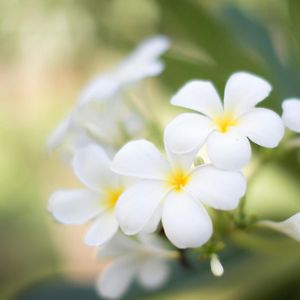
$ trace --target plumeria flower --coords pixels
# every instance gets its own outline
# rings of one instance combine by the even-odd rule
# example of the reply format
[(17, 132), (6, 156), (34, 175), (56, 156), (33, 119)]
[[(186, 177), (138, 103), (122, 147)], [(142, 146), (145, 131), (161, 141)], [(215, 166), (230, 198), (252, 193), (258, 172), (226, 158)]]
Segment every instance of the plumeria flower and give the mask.
[(293, 131), (300, 133), (300, 99), (296, 98), (292, 98), (284, 100), (282, 105), (283, 111), (282, 119), (287, 128), (288, 128)]
[(74, 154), (77, 150), (95, 142), (102, 145), (108, 153), (112, 153), (123, 144), (131, 137), (136, 137), (144, 130), (144, 125), (141, 118), (136, 113), (132, 111), (116, 96), (109, 103), (101, 102), (91, 102), (79, 109), (76, 107), (58, 126), (50, 137), (47, 144), (47, 148), (49, 152), (58, 150), (64, 160), (68, 162), (72, 160)]
[(102, 105), (98, 102), (92, 102), (86, 105), (75, 116), (78, 124), (82, 128), (84, 128), (88, 135), (96, 141), (104, 146), (108, 146), (112, 149), (117, 149), (127, 141), (133, 137), (137, 137), (144, 129), (144, 124), (140, 116), (129, 108), (126, 104), (118, 99), (113, 99), (109, 105)]
[[(211, 81), (195, 80), (189, 82), (180, 89), (171, 100), (172, 104), (194, 110), (200, 113), (184, 113), (175, 118), (171, 123), (167, 138), (172, 146), (174, 152), (182, 154), (194, 151), (206, 143), (209, 158), (215, 166), (226, 169), (239, 169), (246, 165), (251, 156), (251, 149), (249, 139), (260, 146), (271, 148), (276, 147), (282, 138), (284, 133), (284, 128), (281, 120), (279, 116), (271, 110), (262, 108), (256, 108), (255, 105), (265, 99), (269, 94), (271, 90), (270, 84), (260, 77), (244, 72), (233, 73), (227, 81), (224, 94), (224, 105), (221, 100)], [(181, 143), (178, 142), (178, 136), (181, 137)]]
[(300, 242), (300, 212), (281, 222), (276, 222), (268, 220), (264, 220), (257, 222), (257, 225), (265, 227), (267, 227), (285, 234), (299, 242)]
[[(112, 172), (110, 168), (111, 161), (106, 154), (103, 149), (95, 145), (90, 145), (77, 151), (73, 160), (73, 168), (75, 173), (79, 179), (86, 187), (85, 189), (57, 190), (51, 197), (49, 201), (49, 210), (53, 215), (55, 219), (64, 224), (82, 224), (91, 220), (93, 222), (85, 237), (85, 243), (92, 246), (103, 244), (112, 238), (116, 233), (119, 227), (115, 213), (115, 206), (120, 196), (128, 184), (125, 180), (118, 175)], [(145, 227), (145, 231), (155, 230), (150, 223), (149, 227)]]
[(216, 254), (212, 254), (211, 256), (210, 263), (211, 271), (214, 276), (219, 277), (223, 275), (224, 273), (224, 269), (217, 255)]
[(170, 46), (170, 42), (168, 38), (164, 36), (155, 36), (144, 41), (124, 60), (112, 70), (106, 73), (100, 75), (93, 79), (83, 91), (80, 97), (80, 105), (84, 105), (88, 102), (97, 100), (108, 99), (113, 95), (120, 92), (121, 90), (139, 82), (145, 78), (159, 75), (162, 71), (164, 67), (164, 63), (159, 58)]
[(170, 274), (168, 262), (177, 257), (177, 252), (168, 250), (161, 239), (153, 235), (141, 235), (135, 240), (129, 238), (124, 235), (119, 233), (109, 242), (99, 250), (98, 259), (109, 258), (113, 260), (104, 269), (100, 275), (96, 285), (99, 294), (104, 297), (114, 299), (119, 298), (124, 295), (132, 282), (136, 279), (144, 287), (148, 289), (156, 289), (162, 286), (167, 280)]
[(62, 159), (67, 162), (70, 162), (76, 150), (82, 147), (86, 146), (92, 142), (92, 140), (87, 134), (84, 129), (77, 124), (73, 118), (72, 114), (70, 114), (62, 121), (60, 123), (50, 136), (47, 142), (47, 148), (49, 152), (56, 150), (60, 152)]
[(128, 87), (135, 83), (137, 83), (147, 77), (155, 76), (162, 72), (164, 65), (159, 56), (165, 52), (170, 46), (169, 39), (163, 36), (155, 36), (141, 43), (133, 53), (113, 70), (99, 76), (91, 81), (82, 92), (77, 103), (72, 112), (60, 124), (54, 131), (48, 140), (47, 147), (49, 151), (59, 149), (64, 159), (68, 161), (72, 159), (74, 153), (78, 148), (88, 145), (91, 141), (95, 141), (105, 147), (107, 151), (112, 151), (122, 143), (124, 143), (124, 137), (130, 137), (135, 136), (141, 132), (144, 127), (139, 116), (127, 107), (123, 99), (122, 92)]
[[(245, 180), (241, 172), (220, 170), (209, 164), (193, 168), (192, 164), (196, 154), (182, 155), (174, 154), (173, 149), (174, 145), (169, 143), (165, 138), (165, 146), (167, 154), (166, 159), (153, 144), (145, 140), (140, 140), (129, 142), (117, 152), (112, 163), (112, 170), (119, 174), (139, 178), (141, 181), (131, 186), (121, 195), (116, 207), (117, 218), (123, 231), (129, 235), (133, 235), (141, 231), (150, 218), (156, 218), (158, 224), (161, 218), (163, 227), (169, 240), (179, 248), (198, 247), (205, 243), (212, 235), (212, 222), (203, 205), (204, 203), (216, 209), (231, 210), (237, 207), (240, 198), (244, 195), (246, 186)], [(168, 133), (168, 126), (165, 131), (166, 136)]]

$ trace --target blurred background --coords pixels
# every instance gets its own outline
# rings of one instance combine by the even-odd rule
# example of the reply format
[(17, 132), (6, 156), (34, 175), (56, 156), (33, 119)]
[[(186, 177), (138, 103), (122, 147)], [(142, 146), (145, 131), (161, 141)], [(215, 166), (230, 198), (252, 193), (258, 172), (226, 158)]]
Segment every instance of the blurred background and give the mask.
[[(238, 70), (251, 71), (269, 80), (275, 89), (264, 105), (281, 113), (281, 102), (285, 97), (300, 96), (300, 1), (294, 0), (210, 0), (194, 1), (173, 0), (168, 1), (142, 0), (59, 0), (0, 0), (0, 7), (0, 242), (0, 299), (97, 299), (91, 286), (102, 266), (95, 261), (95, 250), (84, 246), (82, 239), (86, 227), (69, 227), (57, 224), (51, 218), (46, 209), (49, 193), (60, 187), (70, 188), (78, 185), (69, 168), (56, 157), (47, 155), (45, 143), (49, 135), (74, 104), (80, 91), (92, 76), (111, 67), (129, 52), (141, 40), (155, 34), (165, 34), (172, 39), (172, 48), (163, 58), (166, 63), (166, 69), (160, 77), (147, 82), (148, 97), (144, 100), (166, 106), (170, 96), (186, 81), (193, 78), (208, 79), (214, 81), (221, 94), (228, 76)], [(251, 236), (243, 232), (238, 232), (231, 237), (232, 248), (225, 251), (224, 258), (225, 276), (220, 279), (213, 278), (206, 263), (201, 263), (195, 272), (177, 268), (174, 277), (167, 286), (157, 293), (146, 293), (136, 290), (129, 294), (130, 299), (300, 299), (300, 247), (297, 243), (279, 235), (259, 233)], [(249, 211), (259, 216), (281, 220), (300, 210), (300, 169), (298, 153), (294, 151), (265, 168), (249, 192)], [(159, 108), (155, 113), (164, 113)]]

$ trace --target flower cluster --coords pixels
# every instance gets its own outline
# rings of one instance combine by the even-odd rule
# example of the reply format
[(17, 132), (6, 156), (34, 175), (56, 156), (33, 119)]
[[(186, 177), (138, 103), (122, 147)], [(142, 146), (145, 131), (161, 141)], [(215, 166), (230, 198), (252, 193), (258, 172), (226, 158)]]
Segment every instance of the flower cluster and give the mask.
[[(168, 262), (177, 260), (182, 253), (177, 249), (200, 248), (206, 244), (212, 243), (206, 255), (211, 261), (211, 268), (214, 275), (221, 276), (224, 270), (218, 257), (218, 250), (213, 243), (215, 211), (228, 211), (237, 226), (251, 226), (254, 221), (246, 217), (244, 209), (247, 181), (242, 170), (249, 162), (252, 156), (250, 141), (262, 147), (273, 148), (278, 146), (284, 135), (284, 124), (293, 131), (300, 132), (300, 100), (290, 99), (283, 102), (283, 114), (282, 118), (270, 109), (255, 106), (269, 96), (272, 89), (270, 84), (262, 78), (247, 72), (238, 72), (231, 75), (226, 84), (223, 103), (211, 81), (193, 80), (185, 84), (171, 99), (171, 104), (193, 111), (182, 113), (169, 122), (163, 130), (163, 136), (156, 136), (163, 141), (164, 149), (159, 148), (150, 141), (140, 138), (154, 129), (148, 127), (135, 103), (130, 100), (131, 93), (148, 77), (159, 75), (165, 66), (160, 57), (169, 47), (170, 43), (167, 37), (159, 36), (146, 40), (126, 59), (115, 68), (93, 79), (81, 94), (73, 110), (54, 132), (48, 142), (49, 150), (57, 149), (70, 164), (75, 174), (85, 187), (80, 189), (58, 190), (50, 198), (48, 208), (56, 220), (65, 224), (81, 224), (91, 221), (91, 226), (85, 236), (85, 244), (99, 247), (98, 259), (110, 258), (111, 262), (100, 275), (97, 285), (98, 292), (107, 298), (117, 298), (123, 295), (132, 280), (136, 279), (147, 288), (156, 288), (165, 282), (170, 273)], [(283, 222), (260, 220), (255, 225), (266, 226), (282, 232), (299, 240), (299, 214)], [(200, 162), (199, 154), (205, 148), (208, 158)]]

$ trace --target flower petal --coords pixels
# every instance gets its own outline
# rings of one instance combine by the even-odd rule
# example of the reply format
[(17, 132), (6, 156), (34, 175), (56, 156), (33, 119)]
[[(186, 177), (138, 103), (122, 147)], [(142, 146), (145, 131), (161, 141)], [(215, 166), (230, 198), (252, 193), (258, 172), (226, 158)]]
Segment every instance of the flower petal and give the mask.
[(259, 221), (257, 224), (261, 226), (269, 227), (270, 228), (278, 231), (285, 234), (299, 242), (300, 242), (300, 212), (281, 222), (277, 222), (266, 220)]
[(100, 204), (101, 196), (97, 193), (88, 190), (80, 189), (75, 190), (60, 190), (55, 192), (51, 197), (48, 205), (48, 209), (59, 222), (66, 224), (81, 224), (93, 218), (101, 212), (104, 208)]
[(231, 210), (236, 208), (239, 202), (239, 199), (245, 194), (246, 188), (246, 181), (244, 177), (240, 172), (220, 170), (211, 165), (206, 165), (198, 167), (191, 175), (191, 177), (186, 187), (185, 190), (196, 198), (208, 205), (216, 209), (227, 210)]
[(124, 175), (137, 177), (141, 178), (152, 179), (160, 179), (164, 180), (166, 175), (169, 171), (170, 167), (167, 161), (153, 144), (145, 140), (137, 140), (128, 143), (119, 150), (116, 154), (113, 160), (112, 165), (112, 170), (117, 173)]
[(289, 129), (300, 133), (300, 99), (298, 98), (291, 99), (293, 98), (289, 99), (286, 99), (283, 103), (282, 105), (283, 111), (282, 119), (285, 124)]
[[(192, 161), (194, 160), (194, 156), (199, 149), (203, 144), (213, 128), (213, 122), (208, 118), (199, 114), (189, 113), (185, 113), (180, 115), (170, 122), (165, 129), (164, 134), (164, 139), (165, 147), (171, 159), (176, 162), (185, 158), (185, 165), (191, 165)], [(187, 156), (188, 153), (191, 153), (191, 156)], [(175, 155), (180, 154), (182, 155)]]
[(128, 255), (126, 254), (131, 254), (135, 251), (140, 248), (140, 244), (135, 240), (130, 237), (125, 235), (120, 231), (118, 231), (112, 238), (109, 242), (106, 243), (102, 246), (98, 248), (97, 257), (100, 260), (104, 258), (114, 257)]
[(135, 258), (130, 257), (123, 258), (117, 259), (107, 266), (100, 275), (97, 281), (96, 286), (98, 293), (102, 296), (111, 299), (116, 299), (121, 297), (127, 290), (129, 286), (133, 280), (136, 274), (137, 270), (137, 264)]
[(215, 166), (219, 168), (233, 170), (238, 170), (247, 164), (251, 157), (251, 149), (249, 140), (244, 136), (232, 129), (225, 133), (221, 133), (217, 131), (213, 132), (208, 138), (207, 143), (207, 147), (208, 155), (210, 159)]
[(91, 80), (81, 93), (79, 97), (79, 107), (82, 107), (89, 103), (89, 102), (96, 101), (102, 102), (109, 101), (111, 97), (113, 97), (118, 91), (120, 87), (120, 85), (118, 81), (114, 78), (108, 74), (104, 74), (96, 77)]
[(237, 117), (253, 108), (257, 104), (266, 98), (270, 93), (272, 89), (271, 85), (265, 80), (258, 76), (245, 72), (238, 72), (231, 75), (226, 84), (224, 95), (224, 105), (225, 111), (230, 113)]
[(65, 137), (68, 133), (68, 132), (71, 128), (71, 115), (70, 115), (64, 119), (57, 127), (50, 136), (47, 142), (47, 147), (48, 151), (51, 151), (55, 149), (60, 146), (63, 142), (65, 138)]
[(161, 218), (162, 212), (162, 208), (160, 204), (153, 214), (147, 223), (144, 227), (142, 231), (145, 233), (152, 233), (156, 231), (159, 225)]
[(257, 144), (264, 147), (272, 148), (277, 147), (284, 134), (284, 128), (283, 123), (281, 119), (277, 114), (272, 111), (268, 109), (260, 108), (254, 108), (251, 112), (247, 113), (241, 117), (238, 121), (238, 129), (252, 141)]
[(216, 115), (221, 114), (223, 110), (221, 101), (219, 96), (215, 88), (212, 83), (208, 81), (198, 80), (192, 80), (187, 83), (173, 96), (171, 100), (171, 104), (183, 107), (197, 111), (213, 118)]
[(115, 186), (117, 183), (118, 176), (111, 171), (110, 166), (110, 161), (104, 150), (99, 146), (94, 145), (90, 145), (76, 151), (73, 161), (73, 166), (75, 173), (83, 183), (92, 189), (97, 190), (101, 190), (102, 187), (106, 188)]
[(208, 241), (212, 234), (212, 225), (211, 220), (202, 204), (184, 192), (171, 192), (166, 198), (163, 208), (162, 221), (165, 233), (169, 240), (178, 248), (190, 248), (199, 247)]
[(166, 261), (162, 259), (156, 258), (153, 258), (146, 260), (140, 268), (139, 271), (138, 278), (141, 284), (145, 287), (149, 289), (154, 289), (158, 288), (164, 284), (167, 280), (170, 274), (170, 270), (168, 265)]
[(159, 56), (165, 52), (170, 46), (170, 42), (169, 39), (163, 36), (156, 36), (146, 40), (139, 45), (128, 58), (121, 63), (118, 67), (114, 73), (115, 78), (120, 81), (123, 85), (127, 85), (141, 80), (147, 77), (155, 76), (161, 73), (165, 65), (159, 60)]
[(102, 245), (107, 242), (115, 235), (117, 231), (119, 226), (114, 214), (110, 211), (105, 211), (97, 218), (91, 226), (87, 233), (85, 237), (85, 243), (90, 246), (97, 246)]
[(128, 188), (120, 197), (116, 205), (116, 213), (120, 226), (125, 233), (129, 235), (133, 235), (139, 232), (144, 228), (158, 208), (162, 200), (167, 193), (168, 189), (166, 183), (158, 181), (145, 180), (138, 183)]

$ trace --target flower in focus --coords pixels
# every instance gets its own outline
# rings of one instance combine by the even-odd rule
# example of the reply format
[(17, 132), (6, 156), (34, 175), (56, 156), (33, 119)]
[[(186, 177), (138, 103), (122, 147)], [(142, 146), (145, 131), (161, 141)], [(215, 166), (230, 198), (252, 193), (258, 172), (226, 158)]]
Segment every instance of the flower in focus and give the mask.
[[(195, 80), (189, 82), (179, 90), (171, 100), (172, 104), (194, 110), (202, 114), (190, 113), (185, 113), (180, 115), (173, 120), (170, 125), (168, 140), (170, 144), (173, 144), (173, 149), (176, 153), (181, 154), (192, 152), (199, 148), (206, 142), (209, 158), (216, 167), (227, 169), (239, 169), (246, 165), (251, 156), (251, 147), (248, 139), (261, 146), (271, 148), (276, 147), (282, 138), (284, 133), (284, 128), (281, 120), (279, 116), (271, 110), (262, 108), (256, 108), (255, 105), (265, 99), (269, 94), (271, 90), (271, 86), (268, 82), (257, 76), (243, 72), (238, 72), (231, 75), (226, 84), (224, 96), (224, 104), (223, 106), (219, 95), (210, 81)], [(178, 138), (179, 134), (181, 138), (179, 143)]]
[(73, 165), (74, 171), (80, 180), (86, 187), (85, 189), (60, 190), (55, 192), (50, 198), (48, 208), (49, 210), (57, 220), (65, 224), (82, 224), (90, 220), (94, 221), (87, 233), (85, 239), (86, 244), (91, 245), (100, 245), (106, 242), (114, 236), (117, 231), (119, 226), (115, 216), (115, 206), (125, 187), (124, 182), (121, 177), (113, 173), (110, 169), (110, 160), (102, 148), (95, 145), (90, 145), (77, 151), (73, 160)]
[(296, 98), (292, 98), (294, 99), (287, 99), (282, 103), (283, 113), (282, 117), (283, 121), (287, 128), (288, 128), (293, 131), (298, 132), (300, 133), (300, 99)]
[(175, 258), (177, 253), (166, 248), (163, 242), (159, 237), (152, 235), (141, 235), (135, 240), (128, 238), (119, 232), (112, 240), (99, 249), (98, 256), (99, 259), (108, 258), (114, 259), (104, 269), (100, 275), (96, 286), (98, 291), (101, 296), (113, 299), (121, 297), (127, 290), (134, 279), (138, 280), (143, 287), (150, 289), (154, 289), (158, 288), (164, 284), (170, 275), (170, 270), (168, 265), (168, 261)]
[[(173, 144), (169, 144), (165, 138), (165, 146), (168, 158), (166, 159), (153, 144), (145, 140), (132, 141), (123, 146), (115, 156), (112, 163), (112, 170), (120, 174), (137, 178), (141, 180), (127, 189), (120, 197), (116, 207), (117, 218), (122, 229), (127, 235), (133, 235), (141, 231), (145, 225), (151, 218), (158, 223), (162, 218), (162, 224), (166, 235), (171, 242), (179, 248), (198, 247), (205, 243), (212, 235), (212, 222), (202, 203), (204, 203), (216, 209), (231, 210), (237, 207), (240, 198), (244, 195), (246, 187), (245, 180), (241, 172), (220, 170), (211, 165), (204, 165), (194, 168), (192, 166), (196, 153), (185, 155), (173, 154)], [(168, 133), (168, 126), (165, 131), (165, 137)]]
[(211, 270), (212, 274), (217, 277), (219, 277), (223, 275), (224, 271), (224, 269), (217, 255), (212, 253), (210, 262)]
[(285, 234), (299, 242), (300, 242), (300, 213), (296, 213), (296, 214), (285, 220), (281, 222), (277, 222), (268, 220), (264, 220), (257, 222), (257, 225), (265, 227), (267, 227)]

